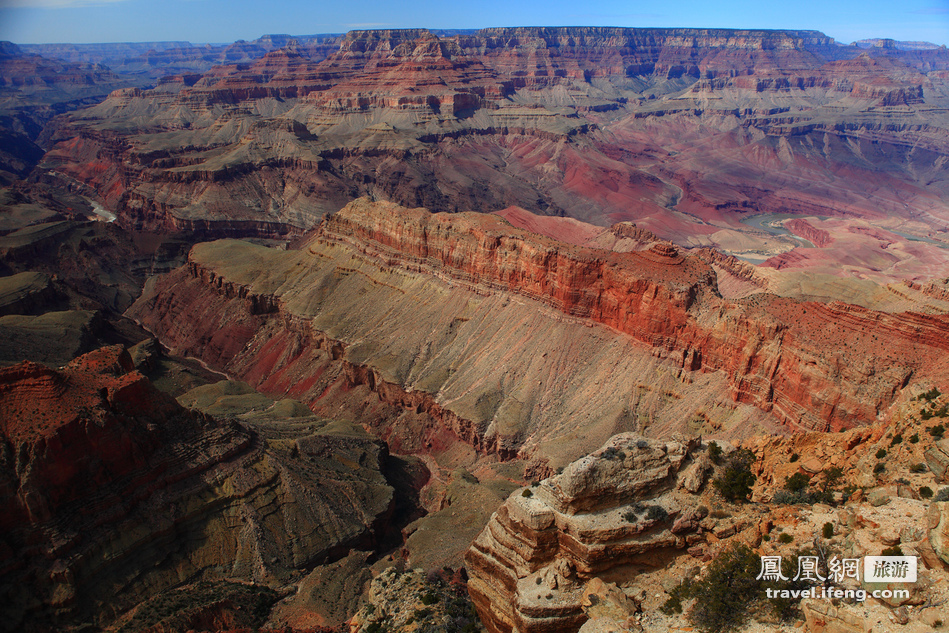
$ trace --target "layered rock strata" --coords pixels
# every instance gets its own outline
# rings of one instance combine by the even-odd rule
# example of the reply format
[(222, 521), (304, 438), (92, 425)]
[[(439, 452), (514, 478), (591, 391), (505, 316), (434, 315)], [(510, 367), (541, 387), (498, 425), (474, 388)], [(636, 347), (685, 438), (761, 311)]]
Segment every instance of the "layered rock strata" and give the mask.
[(3, 433), (0, 454), (0, 555), (2, 610), (10, 630), (48, 630), (80, 618), (104, 624), (146, 598), (186, 580), (228, 578), (264, 583), (285, 582), (297, 571), (335, 559), (354, 546), (373, 547), (394, 506), (393, 491), (381, 473), (387, 453), (385, 445), (345, 426), (320, 430), (320, 424), (282, 424), (276, 437), (271, 429), (220, 421), (185, 409), (157, 390), (133, 368), (131, 358), (119, 346), (84, 355), (58, 371), (27, 362), (0, 371), (0, 419)]
[[(910, 381), (937, 374), (944, 361), (946, 322), (941, 316), (878, 313), (852, 305), (805, 302), (763, 295), (727, 302), (717, 295), (713, 268), (668, 246), (640, 252), (616, 253), (571, 246), (514, 229), (496, 217), (472, 215), (441, 215), (359, 200), (329, 219), (302, 251), (277, 252), (233, 241), (201, 245), (192, 250), (189, 265), (151, 287), (130, 312), (170, 346), (271, 392), (289, 393), (318, 409), (328, 404), (327, 394), (350, 394), (352, 386), (363, 386), (389, 404), (430, 415), (439, 425), (422, 424), (434, 442), (439, 427), (483, 450), (512, 454), (537, 449), (556, 452), (581, 418), (596, 432), (579, 443), (604, 441), (613, 430), (682, 429), (682, 419), (698, 420), (694, 430), (721, 428), (723, 412), (730, 409), (747, 417), (747, 409), (722, 404), (721, 396), (759, 407), (783, 423), (805, 428), (845, 428), (874, 421)], [(672, 396), (649, 414), (644, 408), (659, 379)], [(549, 373), (549, 358), (558, 359), (556, 374)], [(195, 320), (182, 321), (181, 313), (197, 315)], [(666, 414), (678, 410), (678, 425)]]
[(739, 252), (733, 233), (762, 238), (739, 222), (749, 213), (795, 213), (897, 220), (915, 236), (945, 231), (945, 213), (937, 200), (948, 188), (940, 166), (946, 154), (948, 89), (940, 65), (949, 65), (945, 51), (926, 52), (932, 58), (922, 63), (915, 52), (837, 46), (822, 33), (803, 31), (583, 28), (510, 28), (439, 37), (422, 29), (350, 32), (329, 55), (289, 43), (254, 62), (213, 68), (202, 76), (177, 76), (152, 90), (119, 90), (98, 106), (59, 122), (41, 137), (51, 147), (42, 166), (89, 185), (125, 226), (172, 231), (202, 230), (210, 234), (277, 234), (313, 228), (323, 215), (362, 195), (446, 211), (495, 211), (515, 205), (538, 213), (572, 217), (604, 226), (627, 220), (682, 245), (718, 245)]
[[(690, 456), (688, 443), (651, 441), (633, 434), (616, 435), (601, 449), (566, 467), (562, 473), (512, 494), (475, 541), (465, 558), (470, 578), (468, 588), (483, 623), (493, 632), (577, 631), (587, 618), (584, 609), (585, 585), (594, 578), (607, 579), (633, 574), (635, 569), (654, 566), (664, 553), (686, 547), (686, 535), (697, 527), (701, 512), (688, 506), (689, 495), (677, 495), (674, 489), (678, 474)], [(695, 525), (688, 522), (694, 513)]]

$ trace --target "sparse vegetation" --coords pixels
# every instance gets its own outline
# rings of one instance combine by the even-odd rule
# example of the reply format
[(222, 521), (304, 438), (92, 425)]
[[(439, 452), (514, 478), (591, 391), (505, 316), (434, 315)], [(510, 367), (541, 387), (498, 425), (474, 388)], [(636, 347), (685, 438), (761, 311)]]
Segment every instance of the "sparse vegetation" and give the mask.
[(833, 503), (833, 494), (829, 491), (831, 484), (835, 484), (842, 475), (842, 469), (836, 467), (824, 472), (824, 489), (815, 489), (811, 487), (811, 478), (803, 472), (797, 472), (785, 478), (784, 488), (775, 493), (772, 501), (777, 504), (792, 505), (796, 504)]
[(643, 514), (647, 511), (647, 506), (641, 502), (637, 502), (632, 505), (621, 515), (627, 522), (632, 523), (636, 522), (638, 515)]
[(918, 433), (914, 433), (911, 437), (910, 435), (909, 441), (910, 443), (915, 444), (919, 442), (919, 437)]
[(915, 463), (910, 466), (910, 472), (915, 474), (927, 472), (927, 466), (923, 463)]
[(799, 454), (795, 453), (790, 456), (789, 463), (794, 463), (798, 461), (799, 459)]
[(843, 475), (843, 467), (835, 466), (823, 471), (825, 479), (825, 485), (829, 487), (834, 487), (838, 485)]
[(933, 497), (933, 492), (931, 488), (927, 486), (921, 486), (919, 489), (919, 494), (922, 499), (929, 499)]
[(904, 438), (901, 434), (896, 434), (892, 439), (890, 445), (891, 447), (902, 443)]
[(876, 474), (880, 474), (882, 473), (886, 470), (885, 466), (882, 462), (878, 462), (874, 467), (873, 469), (873, 473)]
[[(942, 439), (945, 433), (945, 428), (943, 424), (939, 424), (932, 427), (928, 427), (927, 431), (928, 431), (930, 435), (937, 439)], [(927, 417), (923, 419), (928, 419)]]
[(710, 459), (713, 463), (717, 465), (721, 464), (723, 452), (723, 450), (717, 442), (711, 441), (713, 442), (709, 442), (708, 449), (708, 454)]
[(754, 455), (749, 449), (741, 449), (734, 452), (727, 461), (720, 476), (713, 481), (713, 485), (726, 500), (736, 502), (744, 502), (750, 494), (756, 478), (751, 472), (750, 468), (755, 460)]
[(880, 448), (880, 449), (876, 451), (875, 456), (878, 460), (885, 458), (887, 454), (886, 450), (882, 448)]
[[(709, 565), (703, 578), (697, 582), (688, 578), (670, 592), (668, 600), (659, 609), (666, 614), (682, 613), (685, 607), (684, 602), (692, 598), (698, 598), (688, 612), (688, 617), (694, 626), (705, 633), (715, 633), (733, 631), (741, 627), (750, 613), (770, 609), (777, 618), (785, 620), (793, 616), (797, 607), (795, 601), (770, 600), (766, 598), (766, 588), (783, 589), (802, 589), (808, 585), (801, 581), (767, 581), (760, 578), (760, 557), (746, 545), (740, 544), (724, 552)], [(793, 576), (793, 567), (797, 561), (786, 560), (781, 572), (789, 578)]]
[(601, 454), (601, 458), (609, 460), (616, 460), (621, 461), (626, 458), (626, 453), (623, 451), (611, 446), (604, 450)]
[(668, 514), (666, 510), (662, 507), (658, 505), (652, 505), (647, 508), (646, 515), (647, 520), (656, 521), (664, 521), (668, 518)]
[(834, 525), (830, 522), (825, 522), (822, 529), (822, 535), (824, 539), (829, 539), (833, 538), (834, 532)]
[(810, 479), (807, 475), (801, 472), (797, 472), (785, 479), (784, 489), (793, 492), (800, 492), (809, 486)]
[(793, 540), (793, 536), (785, 532), (780, 534), (778, 538), (779, 542), (783, 544), (790, 544)]
[(882, 550), (881, 555), (884, 556), (903, 556), (903, 550), (898, 546), (892, 546), (894, 547), (889, 547)]
[(533, 492), (529, 489), (525, 489), (522, 493), (522, 497), (526, 498), (530, 498), (533, 496)]
[(219, 608), (223, 604), (229, 604), (234, 613), (238, 626), (257, 628), (263, 624), (270, 612), (272, 606), (279, 597), (277, 593), (268, 587), (227, 582), (199, 582), (184, 589), (171, 589), (161, 593), (142, 604), (137, 610), (134, 616), (119, 629), (123, 633), (128, 633), (158, 626), (166, 630), (186, 629), (193, 618), (199, 617), (203, 610), (210, 608)]

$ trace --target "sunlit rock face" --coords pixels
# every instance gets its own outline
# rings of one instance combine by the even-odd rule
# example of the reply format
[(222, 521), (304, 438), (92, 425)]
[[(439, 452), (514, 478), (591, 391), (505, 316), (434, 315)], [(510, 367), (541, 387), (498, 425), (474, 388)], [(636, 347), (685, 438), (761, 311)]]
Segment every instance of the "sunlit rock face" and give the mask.
[(199, 231), (211, 236), (283, 236), (315, 227), (322, 216), (363, 195), (438, 211), (498, 211), (514, 205), (539, 214), (573, 217), (602, 227), (628, 220), (682, 246), (711, 246), (764, 260), (800, 245), (786, 234), (769, 236), (742, 223), (749, 216), (772, 213), (866, 220), (874, 225), (945, 242), (946, 151), (949, 54), (944, 50), (907, 51), (839, 46), (819, 32), (702, 29), (502, 28), (440, 38), (422, 29), (350, 32), (334, 52), (290, 42), (253, 62), (213, 68), (202, 76), (175, 76), (152, 90), (119, 90), (97, 106), (58, 121), (41, 140), (52, 147), (44, 166), (90, 186), (125, 226), (170, 231)]

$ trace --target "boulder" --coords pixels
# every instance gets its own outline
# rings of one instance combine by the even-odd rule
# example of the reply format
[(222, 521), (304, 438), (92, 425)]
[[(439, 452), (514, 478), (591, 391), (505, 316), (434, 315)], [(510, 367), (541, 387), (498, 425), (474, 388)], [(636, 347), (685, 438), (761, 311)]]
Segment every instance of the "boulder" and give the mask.
[(947, 472), (949, 472), (949, 439), (945, 439), (937, 442), (924, 453), (925, 460), (930, 470), (935, 476), (937, 481), (941, 483), (949, 483), (949, 479), (947, 479)]

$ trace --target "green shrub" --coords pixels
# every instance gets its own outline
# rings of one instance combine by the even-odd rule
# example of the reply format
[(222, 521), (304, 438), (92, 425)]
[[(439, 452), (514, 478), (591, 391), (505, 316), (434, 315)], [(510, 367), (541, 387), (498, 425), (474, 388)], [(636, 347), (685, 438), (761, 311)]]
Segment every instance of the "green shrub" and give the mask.
[(910, 473), (922, 473), (927, 471), (927, 466), (923, 463), (915, 463), (910, 466)]
[(681, 614), (683, 610), (682, 599), (687, 599), (692, 596), (693, 587), (691, 578), (687, 578), (669, 592), (669, 598), (660, 607), (660, 611), (668, 615)]
[(886, 450), (882, 448), (880, 448), (876, 453), (875, 455), (876, 459), (883, 459), (887, 454)]
[(891, 446), (897, 445), (903, 442), (904, 437), (900, 434), (896, 434), (892, 439), (890, 445)]
[(713, 481), (713, 485), (726, 500), (737, 502), (746, 501), (756, 480), (750, 469), (755, 460), (753, 453), (747, 449), (740, 449), (731, 454), (720, 477)]
[(937, 387), (934, 386), (928, 391), (921, 394), (916, 398), (919, 400), (924, 400), (931, 401), (939, 397), (941, 394)]
[[(704, 577), (697, 581), (687, 579), (669, 592), (669, 599), (659, 608), (665, 614), (682, 613), (685, 599), (697, 598), (687, 615), (694, 626), (705, 633), (714, 633), (734, 631), (743, 625), (749, 614), (768, 610), (783, 621), (797, 614), (797, 600), (767, 599), (766, 588), (799, 590), (810, 586), (804, 581), (767, 581), (758, 579), (761, 569), (761, 558), (745, 544), (738, 544), (725, 551), (707, 567)], [(793, 577), (798, 561), (783, 560), (782, 573), (789, 578)]]
[(799, 454), (795, 453), (790, 456), (789, 463), (794, 463), (798, 461), (799, 459)]
[(702, 581), (694, 585), (690, 594), (701, 597), (692, 608), (689, 614), (691, 620), (700, 630), (708, 632), (722, 632), (734, 630), (742, 625), (754, 601), (761, 601), (764, 588), (756, 578), (760, 571), (760, 557), (744, 545), (740, 545), (724, 552), (710, 564)]
[(427, 606), (432, 605), (438, 603), (440, 599), (438, 595), (431, 592), (429, 592), (421, 596), (421, 600), (422, 604)]
[(812, 505), (816, 503), (821, 503), (832, 504), (834, 501), (832, 493), (828, 491), (814, 490), (805, 490), (795, 492), (791, 492), (787, 490), (780, 490), (775, 493), (772, 500), (773, 503), (781, 505), (794, 505), (801, 504)]
[(716, 442), (713, 441), (708, 443), (708, 454), (711, 461), (716, 465), (720, 464), (722, 460), (723, 450), (720, 445)]
[(625, 459), (626, 455), (624, 451), (620, 450), (615, 447), (609, 447), (601, 453), (601, 458), (611, 460), (616, 460), (621, 461)]
[(825, 486), (832, 488), (838, 485), (843, 475), (843, 469), (837, 465), (831, 468), (823, 471), (825, 479)]
[(933, 497), (933, 492), (931, 488), (927, 486), (923, 486), (919, 488), (919, 494), (922, 499), (929, 499)]
[(664, 521), (668, 518), (668, 514), (666, 510), (662, 507), (658, 505), (652, 505), (647, 508), (646, 515), (647, 520), (656, 521)]
[(824, 539), (829, 539), (833, 538), (834, 532), (834, 525), (830, 522), (825, 522), (822, 529), (822, 535)]
[(919, 437), (918, 433), (914, 433), (909, 439), (909, 442), (915, 444), (919, 442)]
[(882, 462), (878, 462), (874, 467), (873, 469), (873, 473), (875, 474), (879, 474), (885, 471), (885, 466)]
[(892, 546), (894, 547), (889, 547), (882, 550), (881, 555), (884, 556), (903, 556), (903, 550), (898, 546)]
[(522, 497), (526, 498), (530, 498), (534, 495), (530, 489), (525, 489), (522, 493)]
[[(943, 424), (939, 424), (932, 427), (928, 427), (927, 432), (928, 430), (929, 434), (935, 438), (942, 439), (945, 433), (945, 428)], [(931, 413), (929, 417), (932, 417)], [(923, 419), (928, 419), (927, 417)]]
[(788, 533), (782, 533), (778, 538), (779, 542), (783, 544), (787, 544), (793, 542), (793, 536)]
[(785, 490), (792, 492), (800, 492), (809, 486), (809, 477), (805, 474), (801, 472), (797, 472), (790, 476), (786, 477), (784, 486)]

